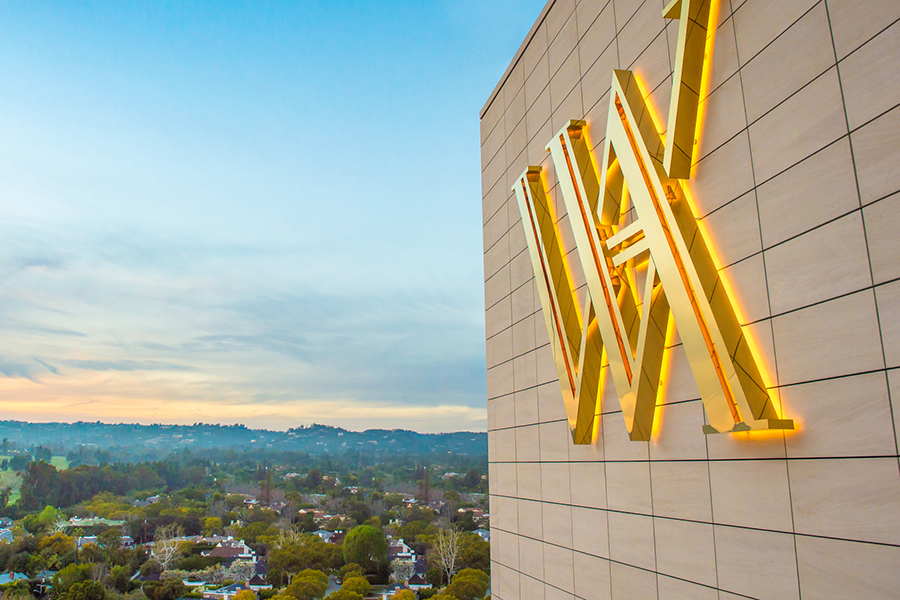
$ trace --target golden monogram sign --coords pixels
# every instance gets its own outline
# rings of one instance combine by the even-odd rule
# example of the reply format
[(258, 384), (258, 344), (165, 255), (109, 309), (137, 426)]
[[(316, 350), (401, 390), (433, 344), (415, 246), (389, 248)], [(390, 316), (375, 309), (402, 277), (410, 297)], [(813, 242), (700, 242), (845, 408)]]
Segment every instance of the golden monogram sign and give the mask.
[(593, 421), (606, 367), (610, 370), (631, 440), (649, 440), (657, 401), (668, 324), (671, 317), (681, 338), (709, 420), (704, 433), (793, 428), (793, 421), (779, 418), (764, 385), (758, 367), (679, 181), (690, 177), (710, 14), (710, 0), (675, 0), (663, 11), (663, 17), (680, 20), (673, 88), (665, 143), (656, 130), (632, 71), (614, 70), (602, 163), (597, 168), (586, 140), (584, 121), (572, 121), (548, 144), (589, 294), (585, 309), (580, 309), (540, 167), (528, 167), (513, 187), (518, 200), (574, 443), (592, 443)]

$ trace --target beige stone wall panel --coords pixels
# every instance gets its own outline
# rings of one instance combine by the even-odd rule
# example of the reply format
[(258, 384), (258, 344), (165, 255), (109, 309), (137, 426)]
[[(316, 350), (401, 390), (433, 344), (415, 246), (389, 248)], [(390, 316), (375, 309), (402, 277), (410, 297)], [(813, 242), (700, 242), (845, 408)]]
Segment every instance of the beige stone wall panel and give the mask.
[[(844, 138), (826, 147), (775, 177), (757, 187), (763, 244), (768, 248), (857, 209), (860, 204), (849, 140)], [(797, 197), (813, 197), (817, 199), (815, 203), (797, 203)]]
[(847, 133), (841, 89), (836, 67), (832, 68), (792, 95), (750, 126), (750, 142), (756, 181), (761, 183), (785, 170), (833, 142)]
[(900, 308), (900, 280), (876, 287), (876, 294), (884, 353), (886, 365), (891, 368), (900, 367), (900, 319), (895, 318)]
[(842, 59), (865, 43), (873, 38), (886, 27), (900, 18), (900, 4), (881, 0), (829, 0), (827, 4), (830, 12), (834, 42), (838, 58)]
[(608, 512), (610, 559), (619, 563), (631, 565), (650, 571), (655, 571), (655, 562), (654, 521), (652, 517), (648, 516), (617, 512)]
[[(885, 456), (896, 453), (896, 445), (887, 377), (882, 371), (860, 375), (830, 379), (782, 388), (781, 398), (787, 410), (799, 423), (797, 433), (785, 437), (788, 458)], [(822, 435), (826, 430), (830, 434)]]
[[(828, 16), (824, 3), (819, 2), (790, 26), (776, 39), (744, 64), (741, 70), (748, 122), (752, 123), (802, 88), (835, 64), (835, 56), (829, 33)], [(739, 15), (735, 20), (739, 27), (746, 25)], [(803, 60), (796, 60), (798, 49), (802, 49)], [(748, 14), (743, 6), (738, 15)], [(786, 2), (781, 4), (790, 5), (795, 3)], [(738, 36), (744, 30), (738, 29)]]
[(655, 461), (650, 463), (652, 492), (653, 514), (659, 516), (708, 523), (712, 521), (712, 512), (709, 473), (709, 467), (705, 461), (673, 461), (669, 462)]
[(861, 199), (865, 205), (900, 191), (900, 171), (895, 166), (900, 163), (900, 106), (857, 129), (852, 132), (851, 137)]
[(713, 587), (706, 587), (687, 581), (661, 575), (658, 578), (658, 600), (719, 600), (720, 597), (718, 591)]
[(668, 575), (715, 588), (717, 582), (715, 546), (712, 524), (672, 519), (654, 519), (654, 527), (657, 561), (657, 572)]
[(831, 377), (860, 373), (884, 368), (884, 361), (881, 349), (874, 295), (870, 289), (808, 307), (779, 316), (774, 319), (775, 342), (777, 350), (779, 375), (782, 385), (806, 382)]
[(697, 217), (703, 217), (754, 189), (753, 171), (750, 156), (749, 136), (743, 131), (723, 145), (707, 150), (707, 139), (702, 136), (698, 147), (702, 157), (696, 168), (696, 175), (686, 184), (691, 191), (699, 213)]
[(829, 537), (900, 545), (900, 475), (896, 458), (857, 458), (788, 461), (791, 478), (791, 494), (796, 532)]
[(865, 223), (865, 230), (874, 281), (877, 284), (900, 278), (900, 238), (897, 234), (900, 229), (900, 194), (896, 194), (878, 202), (864, 207), (863, 216)]
[(749, 192), (704, 217), (700, 222), (709, 236), (709, 246), (713, 249), (720, 267), (728, 266), (760, 252), (762, 248), (758, 215), (758, 209), (755, 193)]
[(843, 87), (847, 91), (845, 98), (850, 129), (853, 130), (895, 106), (900, 93), (900, 75), (896, 67), (896, 56), (900, 55), (900, 22), (896, 22), (884, 32), (854, 52), (840, 63), (840, 74)]
[(797, 553), (799, 564), (800, 583), (804, 600), (823, 600), (835, 598), (894, 598), (900, 586), (900, 570), (884, 566), (900, 564), (900, 547), (868, 544), (803, 536), (797, 536)]
[(611, 589), (612, 597), (616, 599), (637, 600), (643, 600), (657, 597), (657, 576), (655, 572), (637, 568), (620, 563), (613, 562), (610, 569)]
[(598, 600), (611, 600), (610, 564), (608, 560), (591, 555), (575, 552), (573, 559), (574, 567), (574, 582), (575, 594), (580, 598), (590, 598)]
[(765, 255), (769, 295), (773, 314), (780, 314), (870, 287), (872, 283), (865, 235), (861, 213), (857, 211), (783, 243), (766, 251)]

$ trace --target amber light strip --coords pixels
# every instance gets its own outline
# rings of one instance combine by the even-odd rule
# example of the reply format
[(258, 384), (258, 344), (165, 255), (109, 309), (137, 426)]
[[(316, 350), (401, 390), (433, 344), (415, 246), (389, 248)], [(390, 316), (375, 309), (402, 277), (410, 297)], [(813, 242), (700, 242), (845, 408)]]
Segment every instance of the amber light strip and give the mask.
[(691, 306), (701, 330), (705, 342), (731, 413), (736, 423), (742, 422), (733, 395), (731, 388), (724, 373), (719, 356), (712, 339), (705, 319), (696, 300), (696, 293), (690, 281), (682, 258), (675, 243), (666, 218), (659, 204), (659, 199), (656, 193), (634, 135), (618, 95), (616, 95), (615, 105), (634, 155), (642, 174), (646, 186), (675, 261), (683, 283), (689, 295)]
[[(577, 391), (571, 366), (568, 353), (566, 349), (566, 341), (563, 335), (563, 331), (557, 305), (553, 300), (552, 294), (548, 294), (550, 301), (551, 310), (556, 327), (557, 336), (559, 337), (560, 346), (573, 396), (577, 396)], [(526, 202), (530, 224), (535, 238), (541, 246), (540, 241), (542, 239), (538, 234), (533, 211), (533, 202), (524, 178), (520, 180)], [(548, 274), (544, 258), (544, 253), (542, 250), (537, 253), (539, 257), (543, 276), (548, 291), (553, 289), (551, 280)]]
[[(633, 377), (630, 357), (626, 351), (615, 310), (612, 303), (612, 298), (604, 277), (599, 277), (603, 291), (605, 303), (615, 330), (617, 341), (629, 382), (631, 384)], [(564, 136), (561, 133), (559, 137), (569, 172), (584, 225), (588, 232), (595, 228), (593, 223), (589, 221), (568, 150)], [(596, 268), (599, 274), (603, 272), (598, 252), (592, 236), (588, 237)], [(603, 265), (608, 268), (607, 260), (603, 260)]]

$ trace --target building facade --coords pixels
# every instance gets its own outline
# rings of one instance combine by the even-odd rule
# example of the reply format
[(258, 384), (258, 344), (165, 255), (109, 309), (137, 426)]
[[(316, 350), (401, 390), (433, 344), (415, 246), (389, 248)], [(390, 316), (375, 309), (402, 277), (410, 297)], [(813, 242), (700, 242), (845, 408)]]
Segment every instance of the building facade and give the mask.
[[(631, 109), (644, 101), (660, 140), (674, 140), (670, 100), (681, 79), (680, 20), (663, 9), (681, 10), (663, 0), (549, 0), (481, 112), (481, 129), (493, 598), (733, 599), (900, 598), (900, 136), (900, 2), (881, 0), (715, 0), (709, 6), (694, 135), (687, 138), (690, 171), (668, 201), (688, 203), (727, 296), (768, 398), (771, 429), (708, 434), (715, 402), (707, 401), (686, 333), (671, 305), (646, 442), (633, 426), (633, 400), (616, 388), (607, 336), (601, 367), (581, 374), (601, 373), (595, 404), (571, 399), (556, 336), (576, 312), (585, 323), (602, 301), (589, 293), (591, 278), (581, 266), (587, 253), (568, 203), (550, 143), (583, 143), (593, 158), (577, 165), (595, 165), (603, 194), (617, 164), (609, 160), (608, 124), (629, 84), (615, 85), (633, 77)], [(566, 271), (540, 273), (542, 256), (533, 245), (543, 234), (522, 216), (531, 193), (523, 187), (529, 167), (536, 167), (532, 191), (545, 190), (555, 234)], [(546, 292), (553, 280), (567, 280), (574, 302), (569, 314), (545, 315), (545, 306), (563, 306)], [(625, 186), (638, 195), (634, 178)]]

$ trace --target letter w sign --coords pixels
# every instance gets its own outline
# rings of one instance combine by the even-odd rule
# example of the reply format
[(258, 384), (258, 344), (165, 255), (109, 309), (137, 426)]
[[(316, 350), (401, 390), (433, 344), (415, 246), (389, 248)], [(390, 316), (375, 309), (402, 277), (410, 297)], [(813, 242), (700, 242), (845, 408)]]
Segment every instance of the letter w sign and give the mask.
[(699, 389), (709, 423), (703, 428), (706, 433), (793, 428), (793, 421), (778, 418), (733, 307), (679, 183), (690, 176), (711, 0), (675, 0), (663, 13), (665, 17), (679, 19), (679, 37), (666, 143), (658, 135), (632, 71), (614, 70), (602, 162), (596, 167), (586, 136), (586, 123), (573, 120), (548, 143), (564, 204), (589, 295), (583, 309), (576, 294), (554, 211), (540, 167), (529, 167), (514, 185), (574, 443), (591, 443), (597, 406), (607, 365), (619, 399), (630, 439), (649, 440), (656, 406), (669, 320), (674, 321)]

